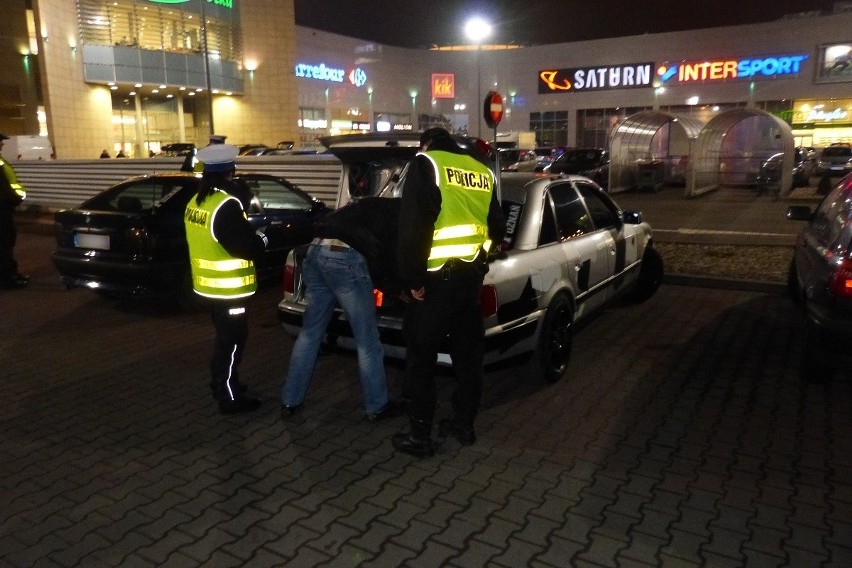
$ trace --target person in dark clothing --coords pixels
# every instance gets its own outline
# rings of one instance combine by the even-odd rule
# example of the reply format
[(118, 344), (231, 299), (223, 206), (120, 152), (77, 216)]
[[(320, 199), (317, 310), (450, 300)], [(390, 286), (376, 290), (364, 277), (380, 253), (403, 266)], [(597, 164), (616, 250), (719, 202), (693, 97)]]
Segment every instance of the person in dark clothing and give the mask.
[(237, 148), (229, 145), (215, 145), (199, 150), (199, 158), (204, 161), (201, 190), (187, 205), (184, 219), (189, 249), (194, 291), (209, 302), (216, 334), (210, 366), (211, 377), (210, 388), (222, 414), (250, 412), (260, 407), (262, 401), (244, 394), (245, 388), (240, 382), (238, 372), (248, 335), (247, 302), (257, 289), (256, 273), (253, 261), (262, 255), (268, 242), (261, 230), (256, 232), (247, 219), (243, 206), (238, 196), (242, 190), (233, 181)]
[(397, 450), (417, 456), (427, 456), (435, 453), (431, 433), (437, 402), (437, 391), (434, 376), (438, 353), (446, 339), (458, 385), (452, 397), (453, 417), (441, 423), (439, 432), (442, 437), (452, 436), (467, 446), (475, 441), (474, 422), (481, 399), (483, 384), (484, 328), (480, 310), (480, 292), (487, 267), (486, 258), (492, 244), (500, 243), (505, 233), (505, 219), (494, 191), (494, 175), (481, 159), (461, 149), (445, 129), (434, 128), (424, 132), (420, 140), (421, 150), (410, 165), (403, 183), (399, 241), (397, 255), (400, 277), (414, 298), (406, 307), (403, 330), (406, 340), (406, 367), (403, 391), (408, 400), (409, 429), (393, 436), (392, 443)]
[(384, 353), (377, 327), (373, 290), (375, 286), (387, 293), (402, 291), (396, 275), (395, 256), (400, 206), (400, 199), (373, 197), (365, 197), (336, 210), (318, 223), (302, 269), (302, 275), (306, 285), (307, 304), (304, 315), (302, 328), (292, 350), (288, 371), (281, 392), (283, 418), (287, 418), (301, 409), (311, 382), (318, 352), (336, 304), (344, 310), (357, 346), (360, 376), (367, 419), (372, 422), (397, 415), (399, 405), (389, 400), (384, 365)]
[[(24, 187), (18, 182), (15, 170), (0, 154), (0, 289), (18, 289), (23, 288), (29, 284), (29, 277), (18, 272), (18, 265), (14, 255), (14, 249), (17, 238), (17, 234), (14, 215), (15, 210), (25, 197)], [(0, 151), (2, 151), (4, 140), (9, 138), (5, 135), (0, 133)]]

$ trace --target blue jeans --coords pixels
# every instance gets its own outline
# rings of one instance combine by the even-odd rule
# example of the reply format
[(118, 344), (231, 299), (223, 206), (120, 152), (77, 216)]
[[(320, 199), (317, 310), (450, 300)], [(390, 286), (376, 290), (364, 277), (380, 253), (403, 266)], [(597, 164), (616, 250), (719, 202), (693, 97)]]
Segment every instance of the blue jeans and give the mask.
[(363, 391), (366, 411), (371, 414), (382, 410), (388, 401), (383, 348), (380, 341), (377, 325), (372, 283), (365, 258), (354, 249), (312, 244), (302, 267), (302, 274), (306, 287), (307, 304), (304, 315), (302, 328), (292, 350), (288, 372), (281, 393), (282, 403), (287, 406), (296, 406), (303, 403), (310, 385), (319, 349), (336, 304), (341, 306), (351, 327), (357, 348), (360, 379)]

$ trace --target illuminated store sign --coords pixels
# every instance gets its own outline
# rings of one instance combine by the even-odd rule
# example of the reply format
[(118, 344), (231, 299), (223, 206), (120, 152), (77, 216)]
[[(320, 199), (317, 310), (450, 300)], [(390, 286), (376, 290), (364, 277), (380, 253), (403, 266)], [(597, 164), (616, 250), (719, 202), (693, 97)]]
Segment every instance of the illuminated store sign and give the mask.
[(431, 77), (432, 93), (432, 99), (450, 99), (454, 98), (454, 74), (445, 74), (433, 73)]
[(651, 86), (653, 63), (619, 65), (539, 71), (538, 90), (540, 94), (583, 91), (621, 89)]
[(795, 123), (829, 124), (846, 123), (852, 122), (852, 99), (833, 99), (822, 101), (798, 101), (794, 103), (790, 122)]
[(329, 67), (322, 63), (317, 65), (304, 64), (300, 63), (295, 66), (295, 73), (297, 77), (304, 78), (308, 78), (341, 83), (348, 79), (350, 83), (357, 87), (363, 86), (367, 81), (366, 73), (361, 68), (355, 68), (347, 73), (344, 69)]
[(791, 75), (795, 75), (800, 72), (802, 62), (806, 60), (809, 56), (802, 54), (756, 58), (709, 60), (671, 64), (666, 63), (660, 66), (657, 71), (657, 76), (662, 83), (687, 83), (754, 78), (764, 78)]
[[(229, 9), (233, 9), (233, 4), (234, 0), (206, 0), (208, 3), (224, 7)], [(190, 2), (190, 0), (148, 0), (149, 2), (163, 4), (179, 4), (186, 3)]]
[(409, 123), (393, 123), (386, 121), (378, 121), (376, 124), (376, 131), (381, 132), (409, 132), (414, 130), (413, 125)]

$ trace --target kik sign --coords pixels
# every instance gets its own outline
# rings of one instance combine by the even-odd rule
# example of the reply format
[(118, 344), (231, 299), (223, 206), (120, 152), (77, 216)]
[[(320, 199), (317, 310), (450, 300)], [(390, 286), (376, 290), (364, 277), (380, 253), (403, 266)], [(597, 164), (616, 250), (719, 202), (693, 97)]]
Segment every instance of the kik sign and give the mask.
[(661, 64), (657, 71), (657, 76), (661, 83), (689, 83), (732, 80), (737, 79), (754, 79), (796, 75), (800, 72), (802, 64), (808, 56), (804, 54), (787, 55), (755, 58), (731, 59), (723, 59)]
[(538, 92), (542, 94), (568, 92), (621, 89), (652, 86), (654, 63), (640, 63), (638, 64), (628, 64), (549, 70), (543, 70), (539, 72), (538, 81)]
[(450, 99), (454, 98), (454, 74), (433, 73), (431, 76), (432, 94), (432, 99)]

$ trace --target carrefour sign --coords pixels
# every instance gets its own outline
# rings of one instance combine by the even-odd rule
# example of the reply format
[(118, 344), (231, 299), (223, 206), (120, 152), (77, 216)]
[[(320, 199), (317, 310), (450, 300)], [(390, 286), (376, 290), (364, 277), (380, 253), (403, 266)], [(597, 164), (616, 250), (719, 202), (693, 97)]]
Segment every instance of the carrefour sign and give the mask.
[(803, 54), (788, 55), (754, 58), (709, 60), (689, 62), (667, 63), (660, 65), (657, 70), (657, 77), (663, 83), (688, 83), (742, 79), (767, 78), (773, 77), (795, 75), (800, 72), (802, 63), (809, 57)]
[(552, 69), (539, 71), (538, 90), (540, 94), (563, 92), (570, 92), (648, 87), (652, 84), (652, 78), (653, 63), (641, 63), (562, 69)]
[(342, 83), (347, 80), (356, 87), (360, 87), (367, 83), (366, 72), (359, 68), (352, 69), (348, 72), (344, 69), (327, 66), (323, 63), (315, 65), (300, 63), (295, 66), (295, 73), (297, 77), (314, 79), (333, 82)]

